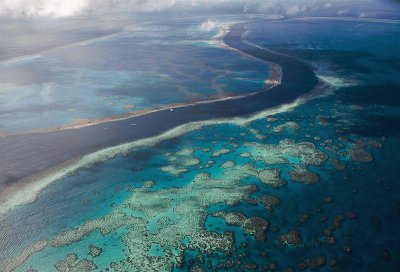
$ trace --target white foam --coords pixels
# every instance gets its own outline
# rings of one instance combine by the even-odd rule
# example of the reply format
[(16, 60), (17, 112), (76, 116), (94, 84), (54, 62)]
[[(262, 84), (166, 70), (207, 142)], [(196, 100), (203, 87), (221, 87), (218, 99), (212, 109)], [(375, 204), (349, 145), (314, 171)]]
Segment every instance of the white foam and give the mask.
[(359, 85), (358, 81), (353, 79), (339, 77), (329, 76), (317, 75), (318, 78), (327, 84), (328, 84), (333, 87), (338, 88), (348, 87), (355, 86)]
[(218, 33), (211, 38), (208, 42), (209, 45), (218, 47), (231, 48), (224, 43), (224, 38), (230, 31), (230, 27), (237, 22), (225, 22), (225, 23), (218, 25)]

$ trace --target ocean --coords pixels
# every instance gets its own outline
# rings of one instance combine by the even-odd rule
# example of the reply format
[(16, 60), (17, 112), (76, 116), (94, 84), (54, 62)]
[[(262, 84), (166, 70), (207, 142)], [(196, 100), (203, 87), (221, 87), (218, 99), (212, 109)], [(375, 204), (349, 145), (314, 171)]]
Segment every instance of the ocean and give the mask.
[[(176, 64), (174, 74), (191, 72), (186, 61), (192, 58), (208, 64), (189, 63), (194, 70), (206, 64), (214, 69), (202, 68), (199, 82), (184, 74), (174, 79), (170, 91), (163, 82), (155, 85), (154, 93), (164, 92), (169, 101), (146, 92), (142, 101), (144, 109), (189, 100), (173, 90), (177, 86), (186, 86), (192, 92), (197, 89), (204, 99), (211, 98), (206, 86), (214, 76), (227, 92), (246, 96), (236, 99), (167, 109), (132, 119), (102, 123), (75, 130), (62, 130), (37, 134), (24, 133), (1, 140), (12, 155), (7, 165), (15, 164), (22, 152), (32, 152), (41, 163), (30, 162), (33, 168), (17, 172), (15, 176), (24, 177), (52, 160), (54, 164), (101, 149), (105, 150), (88, 157), (79, 168), (52, 182), (39, 192), (35, 201), (14, 208), (0, 221), (0, 264), (4, 271), (155, 271), (301, 271), (305, 270), (334, 271), (395, 271), (400, 265), (400, 239), (398, 229), (400, 222), (400, 187), (398, 183), (400, 158), (396, 151), (400, 149), (399, 42), (399, 22), (392, 20), (306, 18), (294, 20), (269, 20), (234, 22), (224, 40), (225, 44), (235, 50), (217, 47), (198, 40), (207, 40), (202, 32), (187, 45), (179, 45), (185, 29), (194, 29), (193, 25), (184, 20), (165, 25), (169, 38), (162, 37), (157, 41), (136, 38), (134, 32), (88, 45), (94, 47), (118, 45), (117, 55), (110, 65), (114, 73), (105, 72), (112, 82), (113, 93), (127, 91), (114, 86), (121, 83), (115, 69), (129, 70), (134, 63), (120, 61), (128, 54), (140, 54), (143, 58), (131, 57), (147, 66), (147, 60), (142, 53), (129, 52), (130, 39), (151, 45), (140, 50), (159, 51), (154, 47), (172, 48), (183, 47), (170, 55), (170, 61), (149, 61), (153, 69), (170, 70), (165, 65)], [(269, 61), (281, 66), (281, 84), (270, 89), (264, 87), (272, 66)], [(65, 58), (64, 54), (78, 55), (79, 47), (50, 53), (53, 58)], [(24, 120), (24, 129), (37, 128), (33, 114), (31, 119)], [(103, 113), (85, 116), (90, 119), (110, 116), (110, 110)], [(146, 88), (148, 75), (141, 75), (143, 79), (134, 82)], [(41, 153), (40, 145), (54, 147), (54, 152)], [(37, 143), (15, 149), (16, 141)], [(58, 116), (51, 116), (60, 126), (66, 119)], [(55, 149), (61, 138), (66, 149)], [(93, 76), (93, 82), (105, 79), (103, 75)], [(4, 186), (14, 183), (14, 178), (4, 180)], [(88, 101), (97, 105), (92, 99), (94, 93), (88, 92)], [(75, 65), (82, 66), (87, 60), (78, 59)], [(96, 66), (106, 60), (95, 57)], [(150, 56), (158, 60), (163, 57)]]

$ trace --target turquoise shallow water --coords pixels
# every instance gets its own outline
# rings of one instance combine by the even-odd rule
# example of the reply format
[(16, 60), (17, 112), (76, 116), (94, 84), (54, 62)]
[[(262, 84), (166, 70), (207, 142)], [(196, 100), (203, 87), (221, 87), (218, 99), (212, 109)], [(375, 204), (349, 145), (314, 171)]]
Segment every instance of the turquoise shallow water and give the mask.
[[(67, 254), (76, 254), (76, 258), (68, 264), (71, 269), (91, 268), (96, 271), (130, 271), (148, 269), (186, 271), (191, 268), (249, 271), (262, 271), (266, 268), (282, 271), (288, 268), (328, 271), (395, 271), (400, 264), (400, 249), (398, 228), (400, 224), (400, 187), (398, 183), (400, 158), (396, 152), (400, 145), (400, 106), (397, 81), (389, 74), (385, 78), (382, 69), (396, 73), (396, 59), (387, 63), (387, 50), (375, 50), (381, 46), (382, 31), (387, 39), (392, 38), (392, 25), (372, 24), (358, 32), (360, 41), (369, 40), (368, 46), (357, 46), (352, 32), (342, 36), (344, 42), (339, 46), (332, 45), (328, 37), (349, 22), (325, 22), (302, 25), (308, 34), (300, 37), (288, 35), (284, 38), (294, 43), (314, 44), (318, 36), (318, 48), (335, 50), (335, 59), (329, 58), (317, 48), (294, 48), (278, 41), (282, 32), (292, 30), (292, 23), (279, 22), (279, 30), (268, 32), (257, 32), (257, 28), (266, 29), (264, 23), (249, 25), (248, 41), (265, 46), (271, 45), (268, 41), (276, 41), (274, 49), (303, 58), (323, 68), (318, 72), (341, 83), (331, 87), (332, 94), (309, 101), (291, 111), (246, 121), (228, 121), (224, 124), (206, 126), (168, 141), (161, 142), (153, 147), (140, 149), (80, 171), (53, 184), (40, 194), (37, 201), (17, 209), (4, 220), (0, 229), (2, 258), (17, 256), (22, 250), (42, 240), (50, 241), (48, 246), (28, 258), (17, 270), (25, 271), (30, 268), (47, 271), (56, 271), (56, 263), (66, 258)], [(348, 44), (353, 52), (358, 51), (357, 64), (349, 63), (349, 53), (341, 45)], [(283, 236), (295, 229), (301, 238), (294, 242)], [(90, 244), (103, 249), (99, 256), (90, 255)], [(380, 74), (380, 78), (372, 82), (370, 75)], [(271, 171), (280, 170), (278, 179)], [(233, 232), (232, 239), (222, 233)], [(60, 233), (75, 228), (72, 232)]]
[(204, 32), (201, 28), (204, 18), (203, 19), (174, 20), (127, 26), (124, 30), (94, 39), (88, 34), (87, 41), (79, 42), (45, 51), (32, 56), (23, 56), (18, 59), (6, 60), (0, 63), (1, 108), (0, 115), (4, 121), (0, 122), (0, 130), (14, 132), (63, 126), (86, 119), (92, 120), (120, 116), (137, 111), (148, 110), (178, 103), (188, 103), (215, 99), (228, 96), (242, 95), (262, 91), (266, 86), (265, 81), (270, 75), (270, 65), (231, 50), (227, 50), (212, 44), (214, 36), (218, 34), (219, 27)]

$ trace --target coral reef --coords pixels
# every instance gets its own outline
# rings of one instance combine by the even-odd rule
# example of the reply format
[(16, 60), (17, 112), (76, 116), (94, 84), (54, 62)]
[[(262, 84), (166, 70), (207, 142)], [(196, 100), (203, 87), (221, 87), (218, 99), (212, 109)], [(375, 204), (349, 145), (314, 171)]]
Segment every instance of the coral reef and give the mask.
[(278, 133), (288, 129), (295, 130), (301, 129), (300, 128), (300, 127), (296, 122), (292, 121), (289, 121), (276, 127), (272, 130), (276, 133)]
[(287, 233), (279, 235), (278, 238), (279, 244), (282, 246), (287, 246), (291, 247), (296, 246), (298, 246), (303, 243), (302, 242), (300, 234), (301, 233), (297, 230), (292, 230)]
[(224, 218), (228, 225), (241, 226), (245, 234), (255, 236), (256, 240), (261, 241), (265, 241), (265, 233), (268, 228), (269, 224), (266, 220), (258, 217), (253, 217), (247, 218), (242, 214), (234, 212), (233, 213), (229, 213), (221, 211), (214, 214), (215, 217), (219, 217)]
[(265, 208), (266, 209), (271, 212), (275, 206), (279, 205), (280, 203), (280, 199), (274, 196), (269, 195), (267, 196), (263, 196), (258, 199), (263, 205)]
[(318, 182), (319, 180), (319, 175), (308, 170), (306, 166), (302, 165), (294, 165), (292, 170), (289, 171), (290, 176), (293, 181), (295, 181), (307, 184), (314, 184)]
[(328, 156), (324, 153), (318, 150), (313, 143), (306, 142), (296, 143), (295, 141), (287, 140), (281, 140), (278, 145), (272, 144), (264, 144), (253, 142), (245, 143), (244, 146), (249, 148), (251, 153), (255, 159), (263, 161), (268, 164), (279, 164), (288, 163), (290, 158), (295, 158), (305, 165), (313, 165), (318, 166), (323, 164), (327, 160)]
[(97, 267), (93, 262), (87, 259), (78, 260), (78, 256), (75, 254), (68, 254), (65, 259), (62, 260), (56, 263), (55, 267), (57, 271), (62, 272), (76, 271), (89, 272), (93, 271), (98, 268)]
[(103, 249), (94, 245), (90, 244), (92, 245), (89, 245), (89, 255), (93, 258), (100, 256), (102, 253)]

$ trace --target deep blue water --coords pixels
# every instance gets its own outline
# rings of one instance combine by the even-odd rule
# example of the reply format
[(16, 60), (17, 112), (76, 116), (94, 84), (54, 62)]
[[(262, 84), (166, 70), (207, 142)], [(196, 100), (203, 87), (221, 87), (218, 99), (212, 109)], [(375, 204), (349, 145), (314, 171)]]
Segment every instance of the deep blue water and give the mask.
[[(290, 267), (299, 270), (299, 264), (309, 258), (324, 256), (326, 262), (319, 271), (396, 271), (400, 265), (400, 235), (398, 229), (400, 225), (400, 186), (398, 182), (400, 158), (396, 151), (400, 149), (400, 110), (398, 56), (398, 24), (391, 24), (356, 21), (348, 22), (322, 20), (317, 22), (287, 21), (248, 24), (247, 41), (309, 61), (322, 77), (338, 84), (329, 88), (333, 94), (311, 100), (293, 110), (275, 115), (276, 121), (260, 118), (250, 122), (247, 126), (232, 122), (204, 127), (176, 138), (159, 143), (153, 147), (129, 153), (80, 171), (53, 184), (41, 193), (36, 201), (13, 211), (1, 224), (0, 236), (4, 238), (0, 246), (0, 252), (5, 256), (16, 255), (22, 248), (44, 239), (49, 239), (67, 229), (78, 227), (88, 220), (99, 218), (111, 213), (132, 195), (132, 187), (139, 188), (148, 180), (156, 182), (151, 191), (158, 191), (162, 197), (164, 188), (190, 188), (196, 174), (206, 171), (214, 178), (224, 179), (226, 171), (220, 167), (225, 161), (234, 161), (237, 167), (252, 164), (256, 169), (272, 168), (279, 169), (287, 184), (277, 188), (262, 184), (258, 178), (249, 177), (241, 181), (241, 185), (255, 184), (259, 190), (250, 194), (250, 199), (273, 194), (281, 203), (268, 212), (260, 203), (252, 204), (243, 199), (233, 207), (220, 202), (207, 208), (207, 218), (204, 224), (205, 230), (218, 232), (233, 231), (235, 239), (235, 249), (230, 256), (216, 251), (210, 256), (204, 254), (205, 264), (196, 259), (197, 250), (187, 250), (183, 267), (175, 270), (187, 271), (194, 264), (209, 270), (228, 260), (241, 261), (233, 270), (245, 271), (245, 264), (256, 264), (259, 272), (272, 261), (280, 272)], [(98, 266), (98, 271), (104, 270), (113, 261), (123, 260), (127, 251), (120, 237), (129, 230), (121, 228), (106, 235), (94, 231), (80, 241), (64, 247), (48, 247), (28, 259), (19, 270), (24, 271), (31, 267), (47, 271), (54, 270), (54, 264), (70, 253), (77, 253), (80, 259), (88, 258)], [(309, 169), (321, 176), (317, 184), (305, 184), (291, 180), (289, 172), (299, 160), (293, 160), (289, 163), (268, 165), (239, 155), (252, 150), (244, 144), (253, 142), (278, 145), (284, 139), (313, 143), (317, 149), (327, 154), (330, 158), (321, 166), (309, 166)], [(218, 211), (239, 212), (248, 217), (255, 216), (269, 221), (265, 242), (256, 241), (254, 237), (245, 235), (240, 227), (227, 225), (224, 219), (211, 216)], [(200, 164), (186, 167), (187, 172), (177, 176), (159, 170), (164, 166), (174, 164), (167, 158), (185, 148), (194, 148), (194, 153), (190, 156), (200, 160)], [(365, 150), (374, 156), (371, 162), (352, 161), (348, 150), (358, 141), (365, 143)], [(294, 247), (285, 247), (279, 244), (277, 236), (295, 229), (301, 234), (302, 244)], [(336, 242), (328, 246), (324, 232), (332, 227), (335, 217), (344, 216), (341, 226), (331, 231)], [(86, 253), (89, 243), (103, 247), (104, 251), (100, 257), (92, 258)], [(280, 133), (273, 130), (289, 121), (297, 122), (298, 129), (283, 129)], [(222, 149), (229, 149), (230, 153), (216, 157), (211, 154)], [(340, 171), (334, 168), (334, 159), (344, 165), (346, 170)], [(208, 164), (210, 160), (215, 162), (208, 168), (199, 168)], [(305, 214), (310, 217), (304, 223), (300, 220)], [(357, 215), (350, 219), (349, 210)], [(259, 138), (255, 130), (266, 138)], [(182, 242), (188, 237), (180, 237)]]

